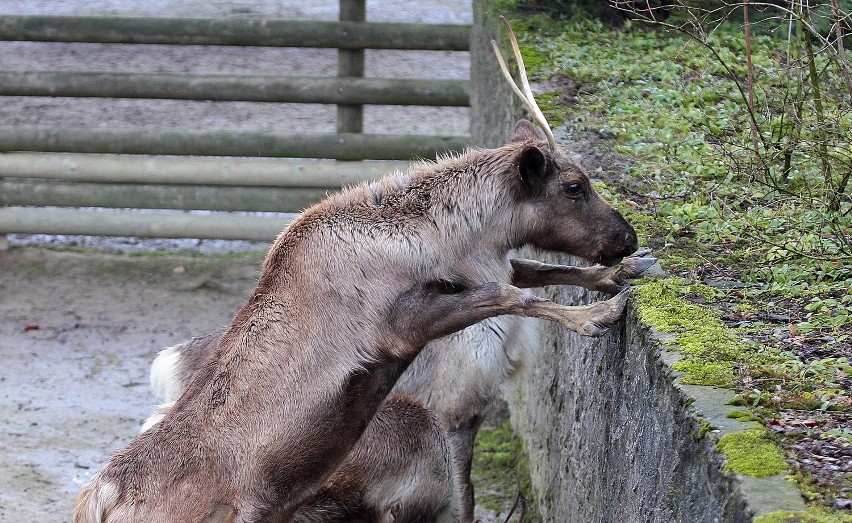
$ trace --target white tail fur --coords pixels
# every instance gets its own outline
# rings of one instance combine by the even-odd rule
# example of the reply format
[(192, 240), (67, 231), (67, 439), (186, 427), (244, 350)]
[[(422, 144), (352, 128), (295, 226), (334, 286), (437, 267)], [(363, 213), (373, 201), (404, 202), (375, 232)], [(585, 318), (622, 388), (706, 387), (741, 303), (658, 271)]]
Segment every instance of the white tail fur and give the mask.
[(85, 484), (79, 496), (77, 506), (73, 518), (74, 523), (103, 523), (106, 519), (108, 515), (116, 506), (120, 495), (119, 489), (111, 483), (107, 482), (102, 482), (98, 473)]
[(161, 401), (166, 402), (173, 402), (180, 396), (183, 391), (183, 386), (178, 378), (177, 371), (179, 367), (181, 353), (178, 345), (161, 350), (153, 361), (150, 372), (150, 381), (152, 390), (157, 398)]

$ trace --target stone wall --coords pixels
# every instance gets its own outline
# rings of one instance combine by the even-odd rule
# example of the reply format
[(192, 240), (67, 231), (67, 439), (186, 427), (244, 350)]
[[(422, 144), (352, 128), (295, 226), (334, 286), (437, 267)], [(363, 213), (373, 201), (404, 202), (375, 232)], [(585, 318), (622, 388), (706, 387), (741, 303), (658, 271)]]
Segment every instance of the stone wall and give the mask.
[[(471, 83), (470, 89), (471, 103), (471, 139), (474, 146), (488, 148), (498, 147), (505, 144), (512, 133), (515, 123), (519, 116), (514, 94), (502, 75), (491, 47), (491, 40), (504, 41), (505, 37), (498, 26), (500, 13), (495, 10), (492, 0), (473, 0), (473, 25), (471, 37), (470, 67)], [(503, 46), (505, 55), (507, 47)]]
[[(665, 340), (639, 321), (632, 304), (625, 320), (601, 340), (582, 337), (552, 324), (541, 324), (539, 353), (513, 381), (507, 393), (514, 428), (524, 439), (530, 462), (533, 493), (542, 520), (550, 522), (616, 523), (635, 522), (751, 522), (753, 515), (781, 509), (803, 509), (799, 494), (781, 476), (761, 479), (733, 477), (723, 472), (723, 459), (716, 450), (717, 437), (728, 431), (743, 429), (724, 415), (733, 408), (726, 404), (734, 393), (717, 388), (680, 385), (669, 365), (677, 356), (666, 350)], [(547, 297), (562, 304), (581, 304), (606, 297), (570, 287), (548, 290)]]
[[(514, 427), (524, 440), (529, 459), (536, 507), (543, 521), (578, 523), (680, 522), (687, 523), (752, 521), (754, 515), (779, 510), (804, 510), (799, 492), (780, 476), (762, 479), (733, 477), (723, 472), (723, 459), (716, 450), (716, 439), (725, 433), (744, 429), (744, 425), (727, 418), (732, 391), (679, 384), (669, 365), (678, 358), (666, 341), (640, 322), (632, 306), (624, 322), (598, 341), (571, 333), (554, 324), (541, 323), (539, 350), (512, 380), (506, 394)], [(474, 24), (471, 47), (471, 131), (473, 146), (496, 147), (506, 143), (520, 114), (513, 93), (501, 76), (489, 42), (494, 38), (506, 43), (498, 28), (499, 13), (493, 8), (493, 0), (473, 1)], [(547, 296), (560, 304), (581, 304), (606, 297), (565, 286), (548, 291)], [(548, 261), (543, 253), (525, 252), (521, 256)], [(566, 262), (551, 256), (551, 263)]]

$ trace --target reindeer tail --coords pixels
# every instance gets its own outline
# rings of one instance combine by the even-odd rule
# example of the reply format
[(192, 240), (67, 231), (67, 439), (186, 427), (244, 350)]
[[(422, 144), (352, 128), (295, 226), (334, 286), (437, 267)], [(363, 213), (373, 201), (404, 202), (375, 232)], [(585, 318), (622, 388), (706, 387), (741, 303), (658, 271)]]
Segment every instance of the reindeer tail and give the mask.
[(117, 506), (119, 498), (119, 489), (112, 483), (102, 480), (98, 472), (94, 477), (85, 484), (78, 496), (73, 516), (73, 523), (104, 523), (112, 510)]

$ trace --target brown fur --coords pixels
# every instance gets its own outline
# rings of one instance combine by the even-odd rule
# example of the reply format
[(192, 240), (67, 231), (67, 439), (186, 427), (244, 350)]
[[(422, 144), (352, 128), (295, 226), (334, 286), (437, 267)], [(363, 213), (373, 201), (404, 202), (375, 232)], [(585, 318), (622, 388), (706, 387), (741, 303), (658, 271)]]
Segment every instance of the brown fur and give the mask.
[[(463, 521), (472, 521), (474, 502), (470, 476), (474, 439), (486, 411), (500, 392), (501, 386), (520, 365), (534, 354), (534, 348), (524, 346), (531, 343), (527, 319), (509, 316), (485, 320), (462, 331), (429, 343), (400, 378), (393, 391), (404, 391), (428, 404), (448, 434), (435, 435), (432, 445), (421, 445), (422, 453), (408, 448), (380, 449), (385, 453), (397, 450), (404, 459), (403, 470), (388, 470), (387, 454), (380, 454), (374, 459), (386, 465), (382, 473), (403, 477), (413, 464), (434, 459), (447, 440), (452, 448), (457, 477), (452, 487), (462, 489), (466, 494), (457, 498), (456, 511)], [(545, 264), (531, 260), (511, 259), (512, 281), (520, 287), (539, 287), (542, 277), (553, 284), (577, 285), (592, 290), (614, 293), (629, 279), (636, 277), (656, 260), (631, 257), (616, 266), (577, 267)], [(220, 329), (184, 342), (161, 352), (151, 370), (152, 385), (161, 401), (172, 402), (176, 400), (205, 360), (212, 356), (225, 329)], [(379, 416), (392, 419), (397, 411), (384, 412), (384, 407), (370, 423), (364, 436), (335, 475), (345, 472), (350, 475), (347, 481), (362, 484), (370, 478), (368, 469), (347, 464), (352, 455), (367, 456), (373, 445), (368, 443), (367, 432), (377, 442), (396, 437), (386, 429), (405, 424), (405, 420), (394, 420), (395, 424), (384, 423), (374, 427)], [(358, 490), (345, 494), (332, 489), (330, 494), (339, 495), (335, 503), (342, 513), (354, 514), (369, 505)], [(408, 478), (424, 485), (432, 485), (440, 492), (433, 478)], [(160, 408), (145, 425), (152, 423), (166, 412)], [(408, 500), (400, 500), (401, 507), (411, 506)], [(304, 505), (297, 515), (297, 520), (307, 510)], [(424, 468), (420, 467), (417, 474), (423, 474)], [(436, 496), (438, 504), (444, 502)]]
[[(461, 518), (460, 511), (462, 493), (457, 475), (459, 468), (455, 461), (443, 428), (433, 414), (418, 401), (402, 392), (391, 392), (345, 460), (318, 492), (306, 500), (293, 517), (295, 523), (392, 523), (458, 522)], [(172, 403), (159, 407), (141, 430), (148, 430), (171, 409)], [(198, 356), (201, 348), (210, 347), (206, 344), (214, 335), (193, 339), (191, 353)]]
[[(413, 168), (409, 173), (345, 191), (310, 208), (278, 237), (266, 257), (258, 286), (220, 341), (214, 356), (205, 362), (167, 416), (112, 457), (80, 493), (74, 521), (287, 521), (343, 462), (394, 383), (427, 342), (496, 315), (515, 314), (550, 319), (584, 334), (599, 335), (622, 314), (625, 297), (578, 308), (558, 306), (505, 283), (511, 271), (506, 259), (508, 250), (530, 244), (610, 264), (636, 249), (636, 235), (620, 215), (596, 194), (583, 173), (563, 154), (550, 154), (528, 123), (519, 125), (514, 141), (499, 149), (478, 151)], [(577, 183), (580, 193), (568, 194), (568, 185)]]
[(294, 519), (298, 523), (408, 522), (459, 521), (457, 510), (460, 494), (453, 458), (442, 427), (431, 413), (421, 403), (402, 393), (392, 392), (344, 462), (315, 495), (310, 498), (301, 506)]

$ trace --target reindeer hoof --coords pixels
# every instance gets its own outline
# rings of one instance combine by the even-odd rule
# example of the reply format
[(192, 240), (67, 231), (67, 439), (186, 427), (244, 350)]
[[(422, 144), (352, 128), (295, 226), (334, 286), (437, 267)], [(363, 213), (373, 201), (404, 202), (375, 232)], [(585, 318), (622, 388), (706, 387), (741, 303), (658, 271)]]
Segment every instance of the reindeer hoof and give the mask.
[(630, 289), (626, 288), (608, 300), (597, 302), (591, 305), (589, 311), (589, 321), (585, 322), (578, 331), (578, 333), (585, 336), (596, 337), (602, 336), (607, 332), (609, 327), (613, 325), (623, 317), (624, 312), (630, 293)]
[(626, 257), (621, 263), (621, 269), (616, 277), (623, 282), (637, 277), (643, 273), (655, 263), (657, 262), (657, 258), (651, 257)]
[(628, 281), (637, 277), (645, 271), (655, 263), (658, 259), (651, 257), (635, 257), (631, 256), (623, 259), (620, 263), (612, 267), (606, 268), (606, 272), (602, 274), (602, 279), (599, 284), (591, 289), (611, 294), (616, 294), (624, 289)]
[(609, 328), (598, 325), (594, 323), (587, 323), (582, 326), (578, 333), (583, 336), (592, 337), (601, 337), (608, 332)]

